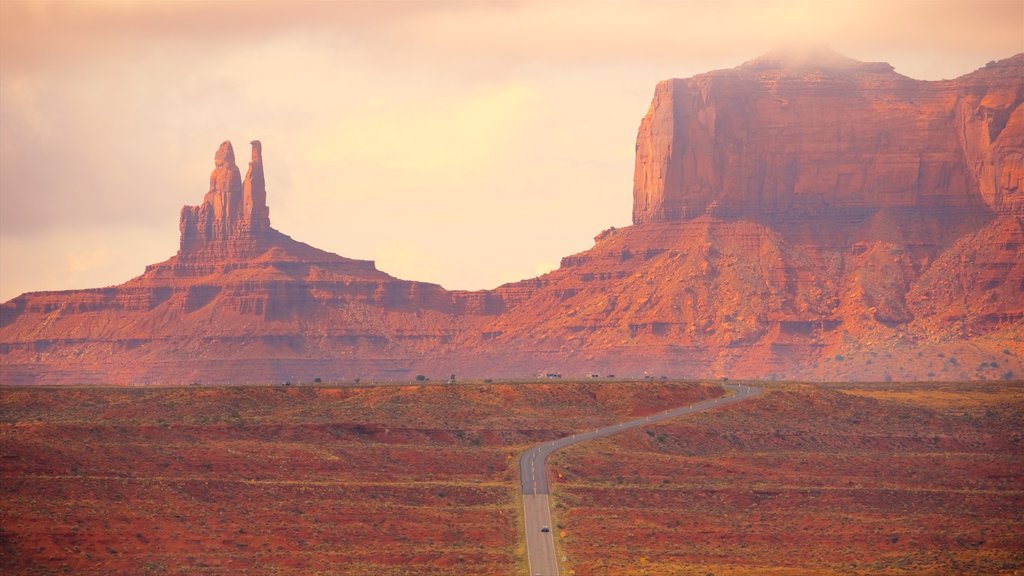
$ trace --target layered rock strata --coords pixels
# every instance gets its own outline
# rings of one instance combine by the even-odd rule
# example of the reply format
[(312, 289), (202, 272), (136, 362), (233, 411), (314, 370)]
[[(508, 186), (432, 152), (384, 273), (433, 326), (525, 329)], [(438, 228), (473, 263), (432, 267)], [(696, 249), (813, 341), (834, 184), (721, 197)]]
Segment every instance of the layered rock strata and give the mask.
[(836, 380), (1021, 378), (1024, 367), (1024, 54), (997, 62), (955, 80), (927, 83), (900, 76), (887, 64), (857, 62), (826, 51), (807, 54), (770, 54), (736, 68), (660, 83), (638, 133), (632, 227), (600, 233), (592, 250), (565, 257), (553, 273), (481, 292), (448, 291), (438, 285), (400, 280), (377, 270), (373, 262), (347, 259), (298, 242), (270, 227), (261, 145), (254, 141), (248, 173), (242, 180), (230, 143), (221, 144), (203, 203), (182, 209), (180, 250), (120, 287), (26, 294), (0, 305), (0, 373), (3, 383), (146, 382), (233, 382), (355, 378), (402, 379), (419, 373), (489, 377), (524, 376), (540, 371), (627, 376), (794, 378)]
[(638, 133), (634, 181), (633, 223), (682, 221), (705, 215), (752, 218), (772, 222), (793, 218), (862, 219), (881, 209), (911, 209), (924, 213), (989, 211), (1020, 216), (1024, 211), (1024, 175), (1021, 168), (1024, 155), (1024, 91), (1021, 86), (1022, 56), (1012, 57), (954, 81), (920, 82), (897, 74), (889, 64), (857, 62), (823, 50), (797, 58), (784, 54), (770, 54), (735, 68), (660, 82)]
[(351, 364), (384, 375), (412, 370), (413, 359), (436, 353), (478, 317), (503, 311), (501, 296), (491, 293), (450, 292), (435, 284), (400, 280), (377, 270), (373, 262), (344, 258), (294, 240), (270, 227), (260, 142), (254, 141), (248, 173), (242, 180), (229, 141), (217, 150), (209, 189), (199, 206), (186, 206), (181, 211), (179, 252), (167, 261), (148, 266), (142, 275), (119, 286), (98, 289), (24, 294), (2, 305), (0, 320), (0, 356), (4, 383), (66, 382), (229, 382), (289, 379), (305, 373), (337, 378), (354, 373)]

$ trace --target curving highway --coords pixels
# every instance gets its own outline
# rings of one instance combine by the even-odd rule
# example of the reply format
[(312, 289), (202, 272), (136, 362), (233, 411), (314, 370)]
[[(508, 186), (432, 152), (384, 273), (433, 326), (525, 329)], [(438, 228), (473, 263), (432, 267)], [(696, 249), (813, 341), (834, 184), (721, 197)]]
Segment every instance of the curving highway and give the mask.
[(573, 444), (610, 435), (667, 419), (712, 409), (748, 399), (762, 393), (760, 388), (748, 386), (724, 385), (733, 395), (712, 399), (628, 421), (565, 437), (539, 445), (523, 453), (520, 459), (520, 480), (523, 499), (528, 561), (531, 575), (558, 576), (558, 565), (554, 542), (555, 529), (551, 522), (549, 499), (549, 487), (546, 470), (546, 458), (555, 451)]

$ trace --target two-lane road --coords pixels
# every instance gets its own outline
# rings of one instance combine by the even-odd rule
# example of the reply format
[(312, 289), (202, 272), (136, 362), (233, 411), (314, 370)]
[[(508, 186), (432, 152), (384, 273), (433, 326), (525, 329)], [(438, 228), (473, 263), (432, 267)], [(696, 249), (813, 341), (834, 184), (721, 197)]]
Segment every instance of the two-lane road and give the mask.
[(724, 385), (733, 394), (661, 412), (640, 418), (565, 437), (539, 445), (523, 453), (520, 459), (520, 480), (523, 497), (528, 563), (531, 575), (558, 576), (558, 566), (554, 543), (555, 528), (551, 523), (548, 480), (546, 470), (546, 461), (549, 455), (555, 451), (576, 443), (607, 436), (667, 419), (712, 409), (748, 399), (761, 393), (761, 388), (746, 386)]

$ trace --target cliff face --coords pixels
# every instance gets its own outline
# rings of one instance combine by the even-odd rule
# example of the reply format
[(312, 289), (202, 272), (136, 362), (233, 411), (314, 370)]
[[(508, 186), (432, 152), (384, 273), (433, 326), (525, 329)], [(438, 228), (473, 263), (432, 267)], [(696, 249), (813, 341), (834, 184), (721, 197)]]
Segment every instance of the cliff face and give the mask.
[(652, 104), (639, 129), (634, 180), (634, 223), (682, 221), (705, 215), (753, 218), (770, 222), (795, 218), (857, 219), (881, 209), (905, 208), (928, 213), (974, 211), (984, 207), (996, 213), (1021, 215), (1024, 206), (1021, 167), (1024, 154), (1024, 91), (1019, 80), (1024, 72), (1024, 56), (1013, 57), (951, 82), (921, 82), (901, 76), (885, 63), (861, 63), (825, 51), (798, 57), (773, 53), (736, 68), (658, 83)]
[(734, 69), (660, 83), (638, 133), (634, 194), (634, 226), (597, 235), (593, 249), (564, 258), (558, 271), (486, 291), (462, 292), (390, 277), (368, 262), (344, 258), (292, 240), (270, 226), (261, 145), (254, 141), (248, 173), (241, 179), (230, 143), (221, 144), (203, 203), (182, 209), (180, 250), (123, 285), (102, 289), (24, 294), (0, 306), (0, 373), (3, 383), (280, 381), (286, 379), (407, 378), (418, 373), (521, 377), (539, 370), (587, 374), (809, 378), (831, 380), (1020, 378), (1024, 365), (1024, 54), (948, 82), (922, 82), (899, 76), (886, 64), (856, 62), (825, 51), (804, 55), (770, 54)]
[(499, 357), (508, 349), (525, 358), (582, 371), (687, 373), (692, 375), (840, 379), (971, 379), (1020, 374), (1024, 342), (1024, 196), (1024, 55), (1016, 56), (952, 81), (922, 82), (899, 76), (888, 64), (859, 62), (820, 51), (806, 54), (770, 54), (732, 69), (661, 82), (638, 131), (634, 186), (634, 227), (598, 235), (594, 249), (564, 259), (559, 271), (518, 285), (534, 288), (522, 305), (484, 323), (483, 338), (469, 338), (466, 347), (483, 346)]
[(971, 180), (986, 205), (999, 214), (1024, 215), (1024, 105), (1024, 87), (1021, 79), (1024, 74), (1024, 55), (1019, 55), (987, 67), (952, 84), (956, 86), (958, 99), (955, 111), (956, 133)]

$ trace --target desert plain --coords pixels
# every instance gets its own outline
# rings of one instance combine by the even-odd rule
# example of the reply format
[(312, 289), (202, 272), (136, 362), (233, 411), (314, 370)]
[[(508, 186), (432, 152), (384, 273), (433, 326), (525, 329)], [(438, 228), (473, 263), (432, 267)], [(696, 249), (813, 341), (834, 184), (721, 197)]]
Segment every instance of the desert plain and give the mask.
[[(724, 394), (719, 382), (599, 381), (431, 383), (364, 385), (4, 388), (0, 401), (0, 569), (6, 574), (189, 574), (502, 575), (527, 573), (515, 455), (539, 442)], [(1019, 382), (868, 384), (767, 383), (757, 399), (575, 446), (555, 454), (549, 464), (563, 574), (625, 575), (856, 574), (1019, 574), (1024, 568), (1024, 386)]]

